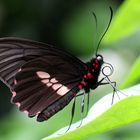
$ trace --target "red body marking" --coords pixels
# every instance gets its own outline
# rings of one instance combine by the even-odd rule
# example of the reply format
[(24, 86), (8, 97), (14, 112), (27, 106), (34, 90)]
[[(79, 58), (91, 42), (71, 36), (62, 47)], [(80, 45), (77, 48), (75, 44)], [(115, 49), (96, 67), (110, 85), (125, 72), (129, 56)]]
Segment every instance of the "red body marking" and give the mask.
[(87, 83), (83, 81), (81, 81), (81, 84), (85, 86), (87, 85)]
[(84, 75), (84, 78), (87, 79), (87, 75)]
[(89, 77), (87, 78), (91, 78), (89, 79), (93, 78), (93, 76), (89, 71), (87, 75)]

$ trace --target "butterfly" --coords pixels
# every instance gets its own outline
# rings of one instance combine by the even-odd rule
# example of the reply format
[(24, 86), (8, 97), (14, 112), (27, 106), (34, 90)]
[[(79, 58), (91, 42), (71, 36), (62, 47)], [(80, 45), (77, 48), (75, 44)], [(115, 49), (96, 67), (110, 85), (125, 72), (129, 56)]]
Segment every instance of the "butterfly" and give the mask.
[[(77, 96), (88, 94), (89, 96), (90, 89), (94, 89), (98, 87), (102, 83), (103, 79), (99, 81), (98, 79), (102, 66), (104, 63), (103, 56), (96, 53), (96, 56), (86, 63), (82, 62), (81, 60), (69, 53), (63, 50), (59, 49), (47, 44), (25, 39), (15, 38), (11, 38), (8, 37), (4, 38), (0, 38), (0, 80), (7, 85), (10, 90), (12, 94), (11, 102), (18, 106), (19, 110), (26, 113), (29, 117), (33, 117), (37, 116), (37, 121), (41, 122), (47, 120), (70, 103), (71, 100), (74, 99), (74, 103), (72, 109), (72, 116), (74, 115), (75, 105), (75, 101)], [(83, 113), (84, 107), (83, 105), (84, 101), (84, 97), (83, 95), (81, 106)], [(82, 90), (85, 91), (81, 94), (77, 93)], [(109, 24), (109, 26), (112, 18), (112, 10), (111, 12), (111, 18)], [(89, 97), (88, 99), (88, 106), (89, 104)]]

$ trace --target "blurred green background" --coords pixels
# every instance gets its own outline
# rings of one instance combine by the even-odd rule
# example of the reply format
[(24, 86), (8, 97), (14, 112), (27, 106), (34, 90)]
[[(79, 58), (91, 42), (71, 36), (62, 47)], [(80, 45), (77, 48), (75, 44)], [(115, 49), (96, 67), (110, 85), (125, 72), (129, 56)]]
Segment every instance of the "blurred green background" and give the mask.
[[(112, 23), (108, 32), (102, 42), (99, 51), (104, 57), (106, 61), (112, 64), (115, 70), (111, 80), (115, 80), (119, 86), (123, 85), (133, 64), (137, 59), (140, 53), (140, 1), (138, 0), (98, 0), (44, 0), (23, 0), (25, 1), (17, 0), (0, 0), (0, 37), (20, 37), (48, 43), (60, 48), (60, 47), (70, 52), (86, 62), (92, 57), (94, 56), (94, 51), (96, 47), (94, 44), (96, 35), (95, 30), (95, 22), (92, 14), (91, 13), (93, 10), (96, 14), (98, 19), (98, 26), (97, 41), (106, 27), (110, 17), (109, 5), (113, 8), (114, 16)], [(11, 94), (7, 87), (1, 82), (0, 85), (0, 140), (38, 140), (49, 135), (64, 126), (69, 124), (70, 119), (71, 103), (62, 111), (57, 114), (46, 122), (40, 123), (36, 122), (35, 118), (30, 119), (23, 113), (19, 112), (17, 108), (10, 103)], [(83, 140), (138, 140), (140, 139), (140, 123), (137, 123), (117, 129), (101, 134), (96, 135), (85, 138)], [(90, 100), (90, 105), (92, 105), (104, 95), (113, 89), (107, 86), (96, 90)], [(79, 102), (77, 102), (77, 109), (74, 120), (75, 121), (80, 119)], [(140, 80), (136, 80), (131, 85), (138, 83)], [(129, 84), (123, 87), (130, 86)]]

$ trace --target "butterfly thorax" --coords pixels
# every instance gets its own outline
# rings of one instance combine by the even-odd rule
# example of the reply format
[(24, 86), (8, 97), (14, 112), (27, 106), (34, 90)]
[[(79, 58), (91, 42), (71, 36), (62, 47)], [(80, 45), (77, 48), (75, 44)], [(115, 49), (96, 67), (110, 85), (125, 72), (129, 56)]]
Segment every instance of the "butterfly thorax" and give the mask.
[(98, 78), (100, 73), (101, 67), (103, 63), (103, 59), (101, 55), (99, 59), (98, 55), (97, 57), (92, 59), (91, 61), (86, 63), (87, 66), (87, 70), (84, 75), (82, 80), (79, 85), (79, 89), (82, 90), (80, 89), (84, 89), (87, 94), (90, 90), (91, 89), (95, 89), (98, 85)]

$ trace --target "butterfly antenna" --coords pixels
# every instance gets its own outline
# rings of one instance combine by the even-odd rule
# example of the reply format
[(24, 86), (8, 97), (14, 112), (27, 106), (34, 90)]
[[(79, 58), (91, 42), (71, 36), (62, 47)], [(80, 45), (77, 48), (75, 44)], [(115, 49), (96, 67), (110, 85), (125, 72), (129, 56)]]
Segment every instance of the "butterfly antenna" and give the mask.
[(92, 44), (95, 46), (96, 46), (97, 36), (97, 30), (98, 26), (97, 28), (98, 22), (97, 24), (98, 20), (97, 22), (97, 17), (95, 13), (93, 12), (92, 11), (93, 18), (94, 16), (95, 24), (95, 43)]
[(112, 20), (113, 15), (113, 11), (111, 7), (109, 7), (110, 9), (110, 14), (111, 12), (110, 17), (110, 19), (105, 31), (104, 32), (101, 37), (98, 43), (96, 50), (96, 57), (97, 55), (97, 54), (100, 44), (102, 40), (109, 28)]

